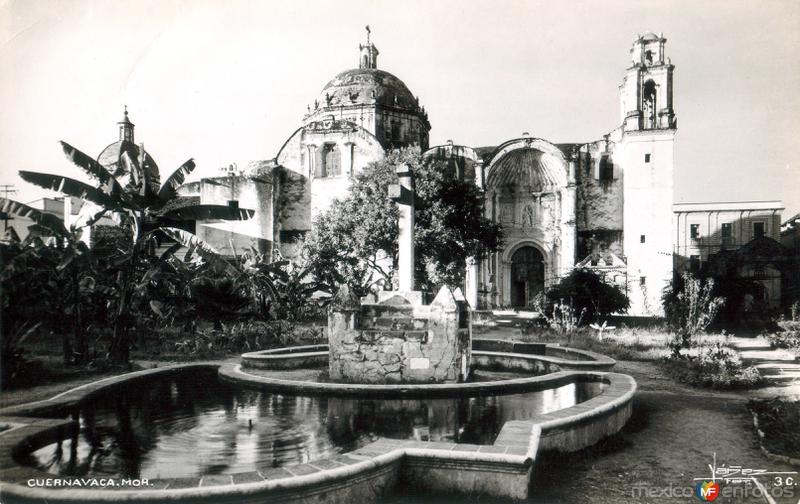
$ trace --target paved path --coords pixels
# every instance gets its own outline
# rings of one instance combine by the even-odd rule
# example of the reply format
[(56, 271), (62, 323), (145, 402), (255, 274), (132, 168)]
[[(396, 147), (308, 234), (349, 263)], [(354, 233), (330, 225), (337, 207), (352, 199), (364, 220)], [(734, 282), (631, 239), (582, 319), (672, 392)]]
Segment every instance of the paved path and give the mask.
[(768, 342), (761, 338), (749, 339), (742, 339), (734, 341), (733, 346), (739, 353), (745, 363), (755, 366), (764, 377), (771, 383), (775, 385), (781, 385), (800, 386), (800, 364), (793, 353), (782, 349), (772, 349)]

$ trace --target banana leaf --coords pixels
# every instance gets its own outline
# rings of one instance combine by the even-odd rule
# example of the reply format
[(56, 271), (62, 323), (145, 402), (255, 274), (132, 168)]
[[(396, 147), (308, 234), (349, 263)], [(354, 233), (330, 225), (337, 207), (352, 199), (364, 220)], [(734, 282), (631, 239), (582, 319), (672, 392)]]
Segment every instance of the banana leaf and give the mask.
[(74, 164), (83, 170), (102, 184), (101, 190), (107, 194), (117, 194), (122, 190), (121, 186), (114, 176), (102, 165), (86, 154), (65, 142), (61, 141), (62, 148), (67, 158)]
[(21, 217), (30, 219), (58, 236), (64, 237), (68, 237), (69, 233), (61, 220), (55, 215), (42, 212), (27, 205), (8, 199), (0, 198), (0, 212)]
[(112, 195), (107, 194), (99, 189), (85, 183), (64, 176), (43, 173), (24, 171), (18, 173), (23, 180), (47, 189), (57, 191), (69, 196), (87, 200), (112, 210), (116, 210), (122, 207), (122, 200)]
[(188, 175), (195, 169), (195, 164), (193, 159), (189, 159), (167, 178), (158, 192), (158, 198), (163, 202), (171, 201), (177, 194), (177, 189), (184, 181), (187, 175)]

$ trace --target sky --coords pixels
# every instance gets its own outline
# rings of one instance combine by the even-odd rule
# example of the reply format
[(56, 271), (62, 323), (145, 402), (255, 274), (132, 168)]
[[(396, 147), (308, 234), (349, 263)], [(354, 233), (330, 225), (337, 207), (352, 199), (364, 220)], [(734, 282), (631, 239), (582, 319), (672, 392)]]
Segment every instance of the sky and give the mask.
[(17, 170), (45, 171), (81, 178), (81, 172), (64, 158), (57, 142), (61, 139), (94, 156), (118, 138), (117, 125), (127, 104), (137, 135), (165, 173), (194, 157), (198, 175), (214, 175), (222, 165), (273, 158), (327, 82), (340, 71), (358, 66), (358, 44), (364, 41), (366, 24), (380, 53), (377, 66), (401, 78), (429, 112), (432, 146), (448, 141), (471, 146), (496, 145), (525, 131), (555, 143), (597, 140), (619, 124), (619, 85), (630, 62), (629, 48), (639, 32), (662, 32), (667, 39), (666, 52), (675, 66), (674, 107), (679, 122), (675, 146), (675, 203), (782, 199), (785, 219), (800, 210), (800, 163), (796, 155), (800, 127), (800, 3), (796, 0), (532, 1), (510, 0), (363, 0), (317, 1), (187, 0), (0, 0), (0, 184), (16, 184), (20, 201), (29, 201), (45, 194), (17, 178)]

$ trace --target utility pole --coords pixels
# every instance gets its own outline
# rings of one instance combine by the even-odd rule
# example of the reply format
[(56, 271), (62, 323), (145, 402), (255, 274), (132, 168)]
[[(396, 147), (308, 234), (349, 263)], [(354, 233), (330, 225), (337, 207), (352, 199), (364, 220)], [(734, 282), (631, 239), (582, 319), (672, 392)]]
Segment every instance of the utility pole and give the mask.
[[(5, 199), (8, 199), (9, 194), (12, 194), (18, 192), (15, 188), (14, 184), (0, 184), (0, 191), (2, 191)], [(8, 230), (7, 229), (7, 223), (10, 218), (6, 212), (2, 212), (2, 218), (4, 222), (4, 231)]]

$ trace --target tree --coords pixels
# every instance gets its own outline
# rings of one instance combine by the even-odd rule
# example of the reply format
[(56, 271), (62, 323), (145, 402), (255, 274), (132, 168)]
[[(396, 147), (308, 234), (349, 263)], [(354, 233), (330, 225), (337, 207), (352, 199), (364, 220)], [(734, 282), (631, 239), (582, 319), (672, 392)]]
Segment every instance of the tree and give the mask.
[(202, 219), (240, 220), (250, 218), (255, 212), (230, 205), (176, 205), (177, 189), (194, 169), (196, 163), (190, 158), (161, 184), (158, 167), (144, 151), (131, 142), (123, 141), (120, 147), (117, 170), (113, 173), (92, 158), (66, 143), (61, 141), (65, 156), (97, 182), (97, 186), (59, 175), (24, 171), (19, 172), (23, 179), (36, 185), (87, 201), (99, 209), (89, 222), (96, 222), (103, 215), (110, 215), (129, 232), (130, 242), (118, 250), (114, 261), (119, 269), (116, 285), (118, 297), (109, 357), (114, 363), (128, 363), (130, 344), (128, 330), (132, 323), (130, 309), (140, 260), (148, 251), (148, 245), (165, 237), (175, 240), (207, 260), (220, 260), (214, 249), (191, 233), (175, 226), (182, 221)]
[(328, 285), (336, 286), (346, 283), (362, 294), (377, 283), (392, 284), (397, 263), (398, 244), (397, 208), (388, 195), (388, 186), (398, 182), (396, 167), (406, 164), (411, 167), (415, 182), (415, 217), (416, 277), (419, 288), (433, 290), (444, 284), (459, 286), (463, 283), (467, 259), (498, 250), (501, 244), (502, 232), (500, 225), (484, 217), (482, 192), (470, 181), (459, 180), (454, 172), (443, 162), (424, 160), (418, 147), (390, 151), (384, 159), (367, 165), (353, 180), (349, 194), (341, 200), (334, 201), (330, 208), (315, 218), (313, 228), (306, 238), (304, 251), (319, 280)]
[(630, 303), (626, 295), (617, 287), (604, 282), (599, 276), (592, 272), (584, 269), (575, 269), (547, 291), (546, 296), (551, 305), (562, 304), (566, 302), (578, 313), (583, 315), (586, 320), (595, 320), (598, 316), (602, 317), (627, 310)]

